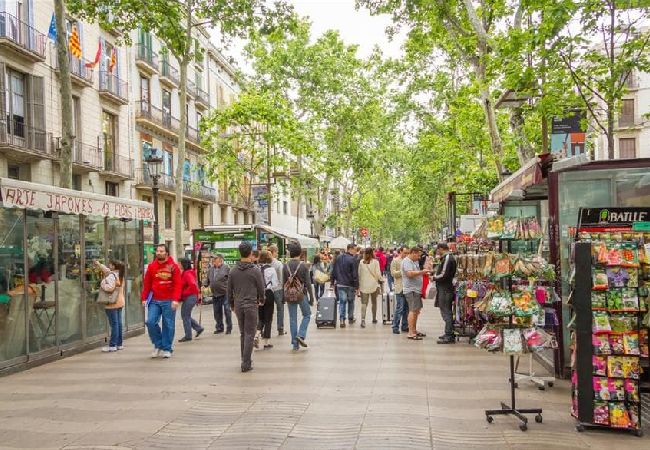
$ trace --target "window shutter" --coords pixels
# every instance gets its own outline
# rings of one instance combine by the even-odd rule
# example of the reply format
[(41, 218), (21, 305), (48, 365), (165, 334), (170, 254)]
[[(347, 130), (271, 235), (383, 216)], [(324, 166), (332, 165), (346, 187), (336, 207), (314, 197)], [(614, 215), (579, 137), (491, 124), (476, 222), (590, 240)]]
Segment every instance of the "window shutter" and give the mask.
[(98, 41), (101, 43), (102, 49), (99, 65), (100, 72), (106, 72), (107, 70), (107, 64), (106, 59), (107, 51), (105, 39), (104, 40), (101, 36)]
[(27, 123), (32, 129), (31, 136), (33, 140), (31, 143), (33, 147), (38, 150), (45, 151), (45, 132), (46, 128), (45, 119), (44, 79), (43, 77), (30, 75), (30, 91), (28, 96), (30, 104), (27, 108), (31, 115), (30, 120), (32, 121)]
[(6, 77), (5, 72), (5, 63), (0, 62), (0, 142), (6, 142), (7, 123), (5, 122), (8, 120), (6, 108), (6, 90), (5, 81)]

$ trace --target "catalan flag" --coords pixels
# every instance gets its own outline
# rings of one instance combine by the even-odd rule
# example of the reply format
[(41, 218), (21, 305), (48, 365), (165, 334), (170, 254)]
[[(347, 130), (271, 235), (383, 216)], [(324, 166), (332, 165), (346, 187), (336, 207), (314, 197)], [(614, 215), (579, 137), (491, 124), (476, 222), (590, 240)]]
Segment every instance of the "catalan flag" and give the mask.
[(117, 59), (115, 47), (113, 47), (111, 51), (111, 57), (108, 69), (109, 69), (109, 73), (113, 73), (112, 72), (116, 64), (116, 59)]
[(71, 54), (78, 59), (81, 59), (82, 55), (81, 47), (80, 45), (79, 36), (76, 23), (72, 27), (72, 32), (69, 39), (69, 49)]

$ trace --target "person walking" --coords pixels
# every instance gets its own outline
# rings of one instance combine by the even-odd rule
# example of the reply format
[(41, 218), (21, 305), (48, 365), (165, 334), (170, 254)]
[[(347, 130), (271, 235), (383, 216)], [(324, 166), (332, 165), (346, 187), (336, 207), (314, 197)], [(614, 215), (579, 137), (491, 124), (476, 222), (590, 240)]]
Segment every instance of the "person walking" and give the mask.
[(276, 315), (277, 331), (279, 336), (286, 334), (284, 327), (284, 320), (285, 316), (284, 312), (283, 291), (283, 266), (282, 262), (278, 260), (278, 255), (279, 253), (277, 245), (273, 244), (268, 247), (272, 257), (271, 267), (272, 266), (276, 272), (279, 283), (279, 287), (274, 291), (274, 295), (276, 308)]
[(386, 265), (384, 275), (387, 280), (389, 292), (394, 290), (394, 279), (391, 270), (392, 262), (395, 258), (395, 249), (391, 249), (387, 252)]
[(316, 301), (317, 299), (318, 301), (323, 294), (325, 289), (325, 284), (330, 278), (328, 269), (327, 269), (325, 264), (319, 255), (315, 255), (313, 258), (313, 263), (310, 269), (311, 278), (314, 284)]
[(359, 290), (361, 294), (361, 327), (366, 328), (366, 313), (369, 300), (372, 302), (372, 323), (377, 324), (377, 296), (381, 289), (382, 282), (383, 282), (380, 270), (380, 265), (378, 260), (374, 258), (373, 248), (366, 248), (364, 252), (363, 257), (358, 269), (359, 286)]
[(355, 291), (358, 291), (359, 286), (358, 273), (358, 262), (356, 256), (356, 244), (348, 244), (347, 248), (347, 252), (340, 255), (336, 258), (332, 275), (332, 280), (335, 284), (339, 303), (340, 328), (345, 328), (346, 312), (349, 325), (355, 323), (354, 312)]
[(208, 281), (213, 297), (213, 312), (215, 323), (215, 329), (214, 334), (224, 333), (224, 320), (225, 318), (226, 329), (225, 327), (226, 334), (231, 334), (232, 330), (232, 317), (230, 305), (227, 296), (227, 286), (230, 269), (224, 261), (223, 255), (217, 254), (213, 259), (213, 265), (208, 272)]
[(456, 274), (457, 267), (457, 263), (453, 255), (450, 251), (447, 243), (442, 242), (437, 245), (436, 254), (440, 257), (440, 261), (433, 279), (436, 283), (437, 290), (436, 295), (437, 303), (440, 309), (441, 315), (445, 323), (445, 334), (439, 337), (437, 344), (452, 344), (456, 342), (453, 326), (453, 311), (454, 291), (453, 281)]
[(190, 260), (186, 258), (181, 258), (179, 262), (182, 268), (181, 281), (182, 286), (181, 291), (181, 317), (184, 329), (184, 336), (177, 342), (186, 342), (192, 340), (192, 328), (196, 331), (197, 338), (203, 333), (204, 329), (191, 315), (192, 311), (198, 300), (199, 290), (196, 277), (196, 272), (192, 269)]
[(123, 331), (122, 312), (125, 305), (124, 284), (125, 267), (123, 263), (116, 260), (110, 260), (108, 266), (103, 265), (99, 261), (95, 261), (96, 266), (101, 270), (103, 277), (101, 284), (101, 289), (111, 294), (116, 288), (118, 291), (115, 303), (104, 305), (105, 311), (109, 324), (110, 334), (108, 346), (102, 347), (101, 352), (113, 352), (124, 349), (123, 342)]
[(272, 327), (275, 298), (274, 292), (281, 288), (275, 269), (271, 265), (273, 259), (271, 253), (267, 251), (261, 251), (259, 258), (260, 267), (264, 279), (265, 293), (265, 300), (263, 305), (259, 307), (258, 335), (255, 341), (255, 348), (258, 348), (260, 337), (263, 341), (263, 348), (266, 349), (274, 348), (270, 341)]
[(395, 306), (395, 312), (393, 318), (392, 328), (394, 334), (398, 334), (408, 331), (408, 321), (407, 321), (409, 310), (403, 290), (403, 281), (401, 267), (403, 260), (409, 256), (409, 248), (402, 246), (399, 250), (399, 254), (393, 258), (390, 268), (390, 272), (394, 279)]
[[(146, 324), (151, 341), (154, 347), (151, 357), (156, 358), (160, 356), (164, 358), (171, 358), (173, 341), (175, 330), (175, 324), (176, 310), (179, 304), (182, 288), (181, 271), (174, 259), (169, 254), (167, 244), (157, 244), (155, 252), (155, 259), (148, 265), (143, 284), (143, 289), (141, 297), (143, 304), (147, 306), (147, 315)], [(162, 320), (162, 329), (159, 324)]]
[(264, 304), (265, 297), (264, 288), (264, 283), (260, 269), (252, 261), (252, 246), (249, 242), (245, 241), (239, 244), (240, 261), (230, 272), (227, 287), (227, 294), (230, 305), (235, 311), (240, 332), (241, 372), (247, 372), (253, 370), (252, 361), (252, 354), (258, 319), (258, 307)]
[[(308, 326), (311, 318), (311, 309), (310, 305), (313, 305), (314, 301), (309, 271), (306, 265), (301, 259), (302, 249), (299, 243), (295, 242), (288, 245), (290, 260), (283, 266), (284, 292), (284, 299), (288, 306), (291, 337), (291, 343), (293, 350), (297, 351), (301, 346), (307, 348), (308, 344), (306, 342)], [(301, 310), (302, 320), (299, 327), (297, 321), (297, 312), (299, 308)], [(293, 297), (294, 290), (302, 288), (302, 296), (299, 292)]]
[(416, 247), (411, 248), (408, 256), (402, 261), (401, 272), (402, 270), (403, 292), (409, 308), (408, 319), (408, 339), (413, 340), (422, 340), (426, 335), (417, 331), (417, 321), (423, 307), (421, 291), (422, 290), (423, 276), (427, 271), (421, 270), (419, 264), (420, 255), (422, 250)]
[(387, 265), (387, 258), (383, 247), (379, 247), (376, 251), (375, 253), (375, 257), (378, 261), (380, 269), (380, 273), (382, 274), (385, 272)]

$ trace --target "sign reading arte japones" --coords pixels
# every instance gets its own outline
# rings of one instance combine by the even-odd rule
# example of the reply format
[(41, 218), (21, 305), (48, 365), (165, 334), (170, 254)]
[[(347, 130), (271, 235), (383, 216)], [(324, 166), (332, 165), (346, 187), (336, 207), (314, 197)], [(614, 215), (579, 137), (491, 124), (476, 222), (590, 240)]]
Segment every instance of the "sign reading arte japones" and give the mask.
[(599, 227), (622, 228), (631, 228), (634, 223), (650, 221), (650, 208), (626, 208), (615, 207), (611, 208), (584, 208), (580, 210), (579, 227)]

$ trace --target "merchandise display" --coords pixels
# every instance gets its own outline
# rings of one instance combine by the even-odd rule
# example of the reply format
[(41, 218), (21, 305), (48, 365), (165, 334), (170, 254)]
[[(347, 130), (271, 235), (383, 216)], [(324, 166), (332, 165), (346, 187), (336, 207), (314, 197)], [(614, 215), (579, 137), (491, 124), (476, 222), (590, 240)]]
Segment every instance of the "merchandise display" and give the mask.
[(570, 304), (574, 312), (572, 323), (572, 415), (579, 420), (577, 428), (581, 432), (587, 427), (603, 427), (629, 430), (641, 436), (642, 409), (640, 392), (643, 386), (648, 386), (648, 288), (650, 281), (647, 266), (646, 242), (650, 241), (650, 235), (620, 228), (613, 229), (603, 225), (601, 229), (593, 225), (589, 228), (578, 226), (573, 251), (573, 259), (575, 274)]

